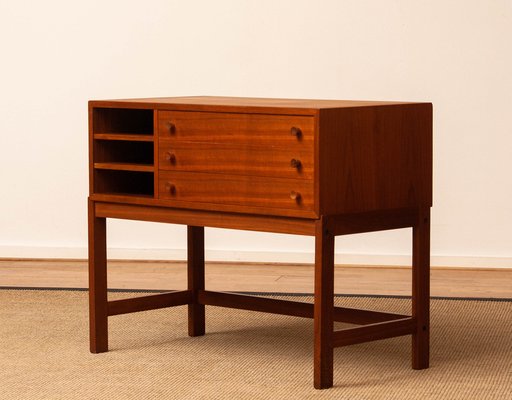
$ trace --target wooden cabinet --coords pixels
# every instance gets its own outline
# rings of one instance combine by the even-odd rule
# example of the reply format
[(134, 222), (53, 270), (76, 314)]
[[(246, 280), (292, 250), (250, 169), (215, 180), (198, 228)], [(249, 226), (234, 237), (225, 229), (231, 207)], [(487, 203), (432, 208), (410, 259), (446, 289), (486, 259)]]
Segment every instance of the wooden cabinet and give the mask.
[[(90, 187), (89, 210), (91, 311), (91, 352), (107, 351), (107, 316), (181, 304), (189, 306), (189, 335), (204, 335), (204, 304), (240, 308), (314, 318), (315, 334), (315, 388), (332, 386), (332, 355), (333, 347), (407, 334), (413, 336), (413, 368), (428, 367), (429, 218), (432, 201), (432, 107), (430, 103), (369, 102), (360, 101), (261, 99), (209, 97), (166, 98), (98, 101), (89, 102), (90, 156)], [(315, 303), (311, 307), (295, 303), (206, 291), (204, 285), (204, 226), (299, 234), (315, 236)], [(338, 235), (406, 227), (413, 227), (413, 307), (411, 316), (334, 308), (333, 301), (334, 237)], [(189, 286), (186, 291), (112, 302), (106, 300), (106, 251), (105, 218), (118, 218), (184, 224), (188, 225)], [(360, 327), (333, 332), (333, 320), (357, 323)]]

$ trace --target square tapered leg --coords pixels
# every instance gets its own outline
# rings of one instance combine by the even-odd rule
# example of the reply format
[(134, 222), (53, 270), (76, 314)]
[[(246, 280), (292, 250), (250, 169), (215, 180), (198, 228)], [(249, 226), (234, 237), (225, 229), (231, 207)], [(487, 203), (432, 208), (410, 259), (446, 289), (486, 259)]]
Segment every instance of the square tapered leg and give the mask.
[(108, 320), (107, 297), (107, 287), (106, 232), (106, 219), (96, 217), (95, 212), (94, 202), (89, 200), (88, 207), (89, 267), (89, 291), (90, 351), (93, 353), (99, 353), (108, 351)]
[(416, 319), (417, 323), (416, 331), (412, 334), (412, 367), (415, 369), (424, 369), (429, 367), (429, 348), (430, 280), (430, 209), (420, 210), (417, 222), (413, 229), (413, 260), (412, 293), (412, 315)]
[(315, 232), (315, 276), (314, 280), (315, 284), (314, 291), (314, 388), (321, 389), (332, 387), (333, 383), (333, 331), (334, 287), (334, 235), (327, 230), (325, 222), (322, 219), (317, 222)]
[(204, 244), (204, 227), (192, 226), (187, 226), (187, 241), (188, 259), (187, 263), (188, 279), (188, 290), (192, 291), (192, 303), (188, 305), (188, 332), (189, 336), (200, 336), (205, 334), (205, 306), (198, 303), (198, 290), (205, 290), (205, 267)]

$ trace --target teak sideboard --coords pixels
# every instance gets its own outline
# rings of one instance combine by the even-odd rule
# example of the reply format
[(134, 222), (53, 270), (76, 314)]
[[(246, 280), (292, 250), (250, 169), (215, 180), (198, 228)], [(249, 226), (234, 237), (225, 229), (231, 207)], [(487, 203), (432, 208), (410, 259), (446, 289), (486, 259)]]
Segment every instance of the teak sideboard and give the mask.
[[(430, 210), (432, 203), (432, 105), (428, 103), (204, 97), (176, 97), (99, 101), (89, 101), (90, 187), (89, 220), (90, 350), (95, 353), (108, 351), (108, 316), (188, 304), (188, 336), (205, 335), (205, 305), (227, 307), (312, 318), (314, 326), (314, 386), (319, 389), (333, 386), (333, 351), (335, 347), (412, 334), (412, 367), (420, 370), (429, 366), (429, 284)], [(314, 304), (210, 291), (205, 288), (204, 265), (204, 227), (212, 227), (315, 236)], [(412, 315), (402, 315), (334, 306), (334, 242), (337, 235), (412, 227)], [(188, 289), (113, 301), (107, 301), (106, 218), (161, 222), (188, 225)], [(346, 322), (357, 326), (335, 331), (333, 321)]]

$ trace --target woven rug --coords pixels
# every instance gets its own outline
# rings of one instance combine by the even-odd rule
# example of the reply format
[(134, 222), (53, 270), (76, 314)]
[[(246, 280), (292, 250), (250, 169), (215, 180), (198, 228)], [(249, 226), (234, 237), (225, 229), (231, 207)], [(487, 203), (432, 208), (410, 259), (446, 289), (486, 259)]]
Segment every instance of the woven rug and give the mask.
[[(78, 291), (0, 290), (0, 399), (320, 399), (508, 399), (512, 399), (512, 301), (432, 300), (432, 332), (431, 369), (419, 371), (410, 369), (410, 336), (334, 349), (334, 388), (320, 391), (313, 389), (312, 353), (313, 331), (312, 320), (292, 317), (212, 307), (207, 307), (207, 335), (191, 339), (187, 334), (186, 307), (179, 307), (118, 316), (109, 318), (110, 338), (110, 352), (94, 355), (88, 352), (87, 292)], [(336, 305), (408, 313), (411, 300), (392, 298), (336, 297)], [(140, 295), (136, 293), (110, 293), (111, 299)], [(312, 301), (312, 297), (293, 297), (299, 301)]]

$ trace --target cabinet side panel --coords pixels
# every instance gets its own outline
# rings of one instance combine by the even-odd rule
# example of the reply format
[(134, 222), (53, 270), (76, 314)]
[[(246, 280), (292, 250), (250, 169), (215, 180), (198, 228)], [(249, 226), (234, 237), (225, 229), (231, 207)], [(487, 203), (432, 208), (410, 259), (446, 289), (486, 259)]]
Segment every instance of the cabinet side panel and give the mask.
[(93, 107), (89, 102), (88, 109), (88, 131), (89, 139), (88, 143), (89, 167), (89, 193), (90, 195), (94, 193), (94, 173), (93, 162), (94, 164), (93, 155), (93, 147), (94, 143), (93, 136)]
[(320, 143), (319, 159), (320, 203), (321, 214), (336, 214), (432, 205), (432, 104), (425, 103), (401, 105), (321, 110), (319, 139)]
[(159, 145), (158, 112), (155, 110), (153, 110), (153, 139), (154, 137), (153, 146), (153, 154), (154, 176), (154, 198), (159, 198), (159, 167), (160, 169), (159, 162)]

